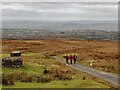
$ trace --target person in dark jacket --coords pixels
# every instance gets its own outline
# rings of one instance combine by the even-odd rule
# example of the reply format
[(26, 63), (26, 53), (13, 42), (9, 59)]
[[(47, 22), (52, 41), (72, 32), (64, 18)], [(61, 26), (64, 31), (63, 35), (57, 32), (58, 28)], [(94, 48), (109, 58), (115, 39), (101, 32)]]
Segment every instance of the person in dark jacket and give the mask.
[(76, 54), (75, 56), (74, 54), (74, 64), (76, 64), (77, 58)]
[(69, 65), (68, 60), (69, 60), (69, 56), (67, 55), (65, 56), (66, 60), (66, 65)]

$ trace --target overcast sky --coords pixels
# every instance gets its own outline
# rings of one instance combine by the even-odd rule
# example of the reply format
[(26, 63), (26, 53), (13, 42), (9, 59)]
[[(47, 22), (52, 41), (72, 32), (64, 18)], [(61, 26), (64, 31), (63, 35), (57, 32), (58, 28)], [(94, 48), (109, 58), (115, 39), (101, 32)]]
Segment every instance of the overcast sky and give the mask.
[(117, 2), (117, 4), (120, 0), (0, 0), (3, 2)]
[(118, 7), (117, 3), (110, 3), (106, 2), (102, 3), (89, 3), (91, 2), (81, 3), (79, 1), (79, 3), (57, 2), (46, 2), (44, 3), (40, 2), (36, 3), (26, 2), (19, 3), (5, 2), (6, 3), (2, 3), (2, 10), (3, 20), (40, 20), (47, 21), (45, 20), (54, 21), (62, 21), (79, 20), (117, 20), (118, 18)]

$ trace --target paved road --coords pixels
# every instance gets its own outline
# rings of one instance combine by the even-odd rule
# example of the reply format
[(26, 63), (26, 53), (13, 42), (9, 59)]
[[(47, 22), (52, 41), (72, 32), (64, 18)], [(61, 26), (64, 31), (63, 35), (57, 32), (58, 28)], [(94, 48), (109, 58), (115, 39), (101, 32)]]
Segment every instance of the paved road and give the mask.
[[(86, 67), (79, 64), (75, 64), (71, 65), (68, 65), (83, 72), (93, 75), (102, 79), (108, 82), (117, 87), (119, 86), (120, 87), (120, 85), (118, 83), (119, 80), (120, 82), (120, 77), (119, 77), (116, 75), (110, 73), (104, 72), (98, 70), (94, 70), (96, 69)], [(54, 56), (55, 59), (62, 63), (65, 63), (65, 60), (64, 59), (60, 57)]]

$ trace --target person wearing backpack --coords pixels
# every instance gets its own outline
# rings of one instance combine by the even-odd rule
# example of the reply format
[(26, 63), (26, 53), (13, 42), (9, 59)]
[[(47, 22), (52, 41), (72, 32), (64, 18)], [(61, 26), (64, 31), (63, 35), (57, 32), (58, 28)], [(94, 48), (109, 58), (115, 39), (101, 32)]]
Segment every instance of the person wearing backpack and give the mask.
[(68, 59), (69, 61), (69, 56), (67, 55), (65, 56), (66, 60), (66, 65), (69, 65)]
[(76, 54), (75, 56), (74, 54), (74, 64), (76, 64), (77, 58)]
[(73, 57), (74, 56), (70, 55), (70, 64), (72, 64)]

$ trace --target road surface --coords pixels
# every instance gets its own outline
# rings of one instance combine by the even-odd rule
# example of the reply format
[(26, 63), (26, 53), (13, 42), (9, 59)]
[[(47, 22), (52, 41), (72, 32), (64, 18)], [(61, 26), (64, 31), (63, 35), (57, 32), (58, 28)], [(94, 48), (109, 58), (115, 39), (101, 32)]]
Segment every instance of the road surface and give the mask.
[[(87, 73), (100, 78), (110, 83), (116, 87), (120, 87), (120, 85), (117, 83), (120, 81), (120, 77), (119, 77), (116, 75), (110, 73), (104, 72), (97, 70), (96, 70), (92, 68), (86, 67), (79, 64), (71, 64), (73, 65), (69, 65), (69, 66), (79, 70), (83, 72)], [(55, 59), (62, 63), (65, 63), (65, 60), (63, 58), (56, 56), (54, 56)]]

